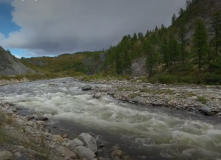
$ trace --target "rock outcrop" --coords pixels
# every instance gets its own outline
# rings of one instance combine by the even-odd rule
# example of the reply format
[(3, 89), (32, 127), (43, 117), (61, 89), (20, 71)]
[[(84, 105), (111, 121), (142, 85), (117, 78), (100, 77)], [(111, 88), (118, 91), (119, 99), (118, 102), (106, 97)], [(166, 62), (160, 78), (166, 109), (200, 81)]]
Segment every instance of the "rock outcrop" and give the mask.
[(12, 55), (11, 55), (10, 51), (5, 51), (0, 45), (0, 75), (10, 75), (25, 74), (29, 72), (33, 72), (34, 71), (30, 69), (20, 62), (20, 60), (15, 57)]

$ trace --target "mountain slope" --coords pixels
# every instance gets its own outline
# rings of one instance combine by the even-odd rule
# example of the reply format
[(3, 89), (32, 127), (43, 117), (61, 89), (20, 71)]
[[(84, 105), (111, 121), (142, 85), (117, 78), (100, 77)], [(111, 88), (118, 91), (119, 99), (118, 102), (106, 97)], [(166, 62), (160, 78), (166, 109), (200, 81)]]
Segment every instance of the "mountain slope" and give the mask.
[(25, 74), (29, 72), (33, 72), (32, 70), (28, 68), (23, 64), (18, 60), (20, 59), (18, 59), (12, 55), (11, 55), (10, 51), (5, 51), (1, 46), (0, 49), (0, 75), (10, 75)]
[[(40, 71), (43, 67), (45, 71), (55, 72), (60, 71), (64, 72), (71, 70), (88, 74), (95, 74), (116, 76), (117, 75), (136, 76), (146, 76), (149, 81), (157, 81), (163, 83), (171, 82), (198, 83), (206, 83), (221, 84), (221, 4), (221, 0), (187, 0), (187, 4), (186, 9), (180, 9), (179, 16), (173, 15), (172, 20), (172, 25), (167, 28), (164, 25), (158, 26), (153, 30), (147, 30), (146, 34), (140, 33), (135, 33), (132, 35), (125, 35), (122, 39), (116, 46), (111, 46), (106, 52), (97, 52), (79, 53), (76, 55), (71, 54), (60, 57), (47, 58), (47, 60), (43, 57), (22, 60), (27, 66), (35, 68), (37, 67)], [(197, 38), (195, 33), (197, 28), (196, 22), (200, 22), (198, 28), (206, 28), (201, 33), (205, 31), (204, 35), (204, 45), (206, 46), (199, 45), (197, 51), (196, 46), (196, 41), (200, 41), (200, 37)], [(46, 62), (44, 66), (39, 66), (42, 60)], [(80, 56), (82, 58), (74, 58), (76, 56)], [(215, 33), (217, 33), (217, 37), (215, 37)], [(69, 57), (73, 56), (73, 60)], [(30, 62), (33, 60), (38, 62)], [(215, 27), (217, 31), (214, 31)]]

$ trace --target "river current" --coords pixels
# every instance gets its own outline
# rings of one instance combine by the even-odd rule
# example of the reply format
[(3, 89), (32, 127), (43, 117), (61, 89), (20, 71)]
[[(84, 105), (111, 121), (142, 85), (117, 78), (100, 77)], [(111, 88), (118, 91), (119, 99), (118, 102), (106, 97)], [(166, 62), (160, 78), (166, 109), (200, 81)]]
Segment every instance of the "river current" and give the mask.
[[(132, 157), (137, 160), (142, 159), (158, 160), (162, 159), (199, 160), (221, 160), (221, 119), (217, 117), (216, 118), (196, 115), (182, 111), (174, 111), (156, 107), (156, 108), (146, 106), (142, 106), (125, 103), (116, 100), (109, 96), (105, 95), (100, 99), (92, 99), (93, 91), (82, 91), (80, 88), (86, 84), (74, 81), (70, 78), (59, 79), (39, 81), (4, 86), (0, 87), (0, 101), (13, 103), (17, 107), (21, 107), (35, 113), (42, 113), (49, 118), (52, 124), (62, 125), (65, 131), (76, 135), (83, 131), (93, 132), (98, 137), (102, 137), (103, 141), (110, 145), (118, 144), (124, 150)], [(108, 85), (102, 85), (106, 87), (112, 87)], [(99, 84), (92, 84), (93, 87)]]

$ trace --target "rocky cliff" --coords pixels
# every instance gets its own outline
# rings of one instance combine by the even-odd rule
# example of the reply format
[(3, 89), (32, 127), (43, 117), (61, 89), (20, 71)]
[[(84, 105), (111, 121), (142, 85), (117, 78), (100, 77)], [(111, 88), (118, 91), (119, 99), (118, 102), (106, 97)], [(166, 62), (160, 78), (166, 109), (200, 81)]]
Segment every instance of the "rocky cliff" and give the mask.
[(32, 70), (28, 68), (23, 64), (18, 60), (20, 59), (18, 59), (12, 55), (11, 55), (10, 51), (5, 51), (1, 46), (0, 49), (0, 75), (10, 75), (25, 74), (29, 72), (33, 72)]

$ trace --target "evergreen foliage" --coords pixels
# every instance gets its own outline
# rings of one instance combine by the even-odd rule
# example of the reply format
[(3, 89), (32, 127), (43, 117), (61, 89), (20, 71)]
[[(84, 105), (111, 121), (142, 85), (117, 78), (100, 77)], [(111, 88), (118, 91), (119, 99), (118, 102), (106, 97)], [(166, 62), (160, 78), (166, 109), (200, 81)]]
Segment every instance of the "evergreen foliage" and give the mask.
[[(73, 70), (84, 73), (93, 73), (92, 69), (96, 68), (96, 73), (113, 76), (131, 76), (132, 70), (132, 62), (141, 58), (146, 58), (146, 63), (145, 67), (147, 72), (147, 80), (154, 82), (171, 83), (175, 82), (194, 83), (200, 83), (217, 84), (221, 83), (221, 16), (220, 9), (214, 12), (209, 20), (203, 18), (205, 9), (207, 5), (203, 4), (207, 1), (203, 0), (186, 0), (186, 9), (180, 8), (178, 14), (172, 14), (172, 25), (167, 28), (162, 23), (161, 28), (157, 26), (151, 30), (149, 29), (144, 33), (140, 32), (129, 35), (125, 35), (116, 46), (111, 46), (107, 51), (91, 53), (85, 52), (76, 54), (76, 58), (72, 55), (65, 55), (54, 58), (42, 58), (50, 64), (46, 67), (39, 67), (42, 72), (42, 68), (52, 68), (47, 70), (59, 72), (69, 70)], [(58, 62), (54, 67), (48, 59), (53, 59), (54, 62)], [(68, 61), (64, 60), (66, 57), (73, 58)], [(101, 55), (105, 56), (104, 60), (100, 60)], [(28, 63), (26, 59), (24, 63)]]
[(196, 54), (197, 54), (198, 58), (198, 64), (199, 72), (201, 75), (202, 69), (202, 61), (203, 57), (208, 51), (208, 39), (207, 30), (206, 30), (204, 22), (200, 19), (197, 19), (196, 22), (195, 27), (195, 31), (193, 39), (193, 49)]

